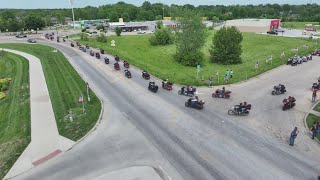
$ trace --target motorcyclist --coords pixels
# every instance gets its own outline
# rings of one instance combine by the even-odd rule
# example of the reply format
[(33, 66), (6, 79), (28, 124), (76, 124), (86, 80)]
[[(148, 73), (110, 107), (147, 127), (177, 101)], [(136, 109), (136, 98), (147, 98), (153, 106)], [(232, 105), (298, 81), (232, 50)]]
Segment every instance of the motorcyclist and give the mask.
[(199, 100), (198, 97), (199, 96), (194, 96), (196, 97), (192, 98), (191, 103), (191, 107), (196, 107), (196, 105), (197, 105)]
[(115, 62), (117, 63), (114, 63), (114, 67), (117, 68), (119, 67), (119, 63)]
[(239, 112), (242, 113), (244, 108), (243, 104), (241, 102), (239, 105)]
[(225, 88), (226, 87), (223, 87), (221, 92), (222, 96), (224, 96), (226, 91)]
[(155, 82), (149, 82), (149, 86), (153, 87), (154, 85), (155, 87)]
[(118, 61), (120, 60), (118, 56), (119, 55), (115, 55), (115, 60)]

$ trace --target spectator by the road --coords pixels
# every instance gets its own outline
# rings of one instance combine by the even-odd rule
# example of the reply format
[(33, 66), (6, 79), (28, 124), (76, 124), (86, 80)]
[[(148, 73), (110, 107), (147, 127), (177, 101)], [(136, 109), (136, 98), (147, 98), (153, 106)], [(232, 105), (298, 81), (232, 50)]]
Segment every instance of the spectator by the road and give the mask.
[(312, 134), (312, 139), (313, 139), (317, 136), (318, 124), (317, 122), (314, 122), (311, 128)]
[(211, 75), (209, 78), (209, 86), (212, 86), (213, 77)]
[(228, 76), (226, 74), (224, 78), (225, 83), (228, 83)]
[(312, 98), (312, 102), (315, 102), (317, 95), (317, 93), (318, 89), (316, 88), (313, 89)]
[(230, 80), (233, 76), (233, 70), (231, 70), (230, 73)]
[(255, 65), (255, 66), (256, 71), (259, 67), (259, 61), (257, 61)]
[(228, 70), (225, 72), (225, 76), (229, 76), (230, 74), (229, 70)]
[(299, 132), (297, 127), (296, 126), (292, 132), (291, 132), (290, 136), (290, 140), (289, 145), (292, 146), (294, 145), (294, 141), (297, 136)]

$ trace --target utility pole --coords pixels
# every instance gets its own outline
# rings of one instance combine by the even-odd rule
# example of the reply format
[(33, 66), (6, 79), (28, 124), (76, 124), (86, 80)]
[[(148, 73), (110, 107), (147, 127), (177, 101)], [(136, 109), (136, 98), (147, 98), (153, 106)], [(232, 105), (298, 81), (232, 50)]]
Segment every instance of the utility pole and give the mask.
[(75, 30), (75, 19), (73, 6), (74, 2), (74, 0), (69, 0), (71, 6), (73, 19), (73, 27)]
[(162, 8), (163, 10), (163, 21), (164, 19), (164, 7)]

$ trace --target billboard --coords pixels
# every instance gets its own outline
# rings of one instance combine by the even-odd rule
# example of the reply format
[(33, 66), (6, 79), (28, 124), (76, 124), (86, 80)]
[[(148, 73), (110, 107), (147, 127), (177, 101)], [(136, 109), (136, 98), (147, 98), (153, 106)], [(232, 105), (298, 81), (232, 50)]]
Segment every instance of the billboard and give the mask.
[(274, 30), (279, 28), (280, 26), (280, 19), (275, 19), (277, 20), (271, 20), (270, 25), (270, 30), (274, 31)]

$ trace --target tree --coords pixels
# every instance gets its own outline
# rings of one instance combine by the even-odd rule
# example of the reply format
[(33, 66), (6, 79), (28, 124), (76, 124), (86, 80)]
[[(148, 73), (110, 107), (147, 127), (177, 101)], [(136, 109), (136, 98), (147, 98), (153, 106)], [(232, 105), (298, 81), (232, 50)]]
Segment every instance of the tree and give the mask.
[(97, 37), (97, 41), (103, 43), (107, 43), (107, 35), (106, 37), (103, 33), (99, 33), (101, 34)]
[(120, 27), (116, 27), (115, 30), (116, 35), (119, 36), (120, 36), (122, 31)]
[(31, 29), (36, 30), (37, 33), (37, 28), (42, 29), (44, 26), (45, 28), (45, 23), (40, 17), (31, 15), (29, 16), (25, 19), (25, 25), (27, 29)]
[(201, 63), (203, 60), (203, 54), (201, 50), (204, 45), (205, 41), (206, 31), (204, 24), (203, 24), (200, 16), (193, 11), (188, 10), (184, 10), (183, 15), (178, 20), (178, 25), (176, 33), (176, 56), (175, 56), (177, 61), (185, 65), (194, 66)]
[(8, 30), (12, 32), (16, 32), (20, 30), (21, 26), (20, 25), (15, 19), (9, 18), (7, 21), (7, 26)]
[(213, 44), (211, 45), (211, 49), (209, 50), (211, 57), (211, 61), (216, 63), (227, 64), (234, 64), (241, 63), (241, 59), (242, 47), (241, 43), (243, 39), (243, 37), (240, 31), (235, 27), (224, 27), (219, 30), (216, 33), (213, 38)]
[(163, 22), (159, 20), (156, 22), (156, 27), (157, 29), (161, 29), (163, 26)]
[(172, 33), (170, 29), (168, 28), (160, 28), (162, 29), (157, 29), (154, 35), (150, 37), (149, 41), (151, 45), (163, 45), (172, 44), (174, 42), (174, 38)]

